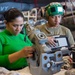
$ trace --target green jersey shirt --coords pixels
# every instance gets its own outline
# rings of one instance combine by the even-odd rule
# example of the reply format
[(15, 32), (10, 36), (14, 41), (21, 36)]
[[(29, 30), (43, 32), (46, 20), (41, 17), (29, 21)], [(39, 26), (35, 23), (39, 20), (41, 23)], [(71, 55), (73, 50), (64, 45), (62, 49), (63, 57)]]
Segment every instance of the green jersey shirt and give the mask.
[[(26, 58), (21, 58), (16, 61), (12, 63), (10, 63), (8, 58), (9, 54), (11, 54), (18, 51), (27, 46), (32, 46), (33, 45), (26, 35), (24, 35), (20, 33), (17, 35), (12, 35), (9, 31), (5, 30), (1, 32), (0, 33), (0, 66), (4, 67), (8, 69), (12, 69), (12, 70), (24, 67), (28, 65)], [(24, 37), (26, 39), (24, 42)]]

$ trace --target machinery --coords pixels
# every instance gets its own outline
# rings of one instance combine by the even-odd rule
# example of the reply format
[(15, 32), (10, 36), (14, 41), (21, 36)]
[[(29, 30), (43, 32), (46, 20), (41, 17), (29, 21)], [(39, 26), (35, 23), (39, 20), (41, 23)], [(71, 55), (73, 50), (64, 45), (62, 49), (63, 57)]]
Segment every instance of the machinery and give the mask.
[(39, 30), (34, 28), (35, 27), (30, 26), (28, 27), (27, 25), (27, 29), (30, 30), (31, 29), (34, 35), (33, 40), (34, 40), (33, 44), (34, 42), (34, 48), (36, 49), (34, 53), (33, 54), (33, 58), (29, 58), (28, 60), (30, 67), (30, 71), (32, 74), (33, 75), (53, 75), (55, 73), (60, 71), (62, 66), (64, 62), (62, 57), (64, 56), (62, 55), (68, 54), (71, 52), (67, 49), (64, 49), (65, 46), (65, 48), (69, 46), (69, 44), (67, 38), (68, 37), (57, 35), (59, 36), (54, 36), (56, 40), (55, 39), (56, 46), (54, 47), (50, 45), (49, 45), (46, 34), (45, 34)]

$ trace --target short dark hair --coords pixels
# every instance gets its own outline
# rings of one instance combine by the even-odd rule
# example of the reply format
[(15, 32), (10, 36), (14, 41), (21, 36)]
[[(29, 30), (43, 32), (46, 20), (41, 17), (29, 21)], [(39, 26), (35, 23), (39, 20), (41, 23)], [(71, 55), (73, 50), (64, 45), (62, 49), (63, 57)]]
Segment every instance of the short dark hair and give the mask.
[(11, 22), (18, 17), (22, 17), (24, 20), (24, 17), (21, 11), (15, 8), (12, 8), (8, 10), (3, 13), (4, 18), (7, 22)]

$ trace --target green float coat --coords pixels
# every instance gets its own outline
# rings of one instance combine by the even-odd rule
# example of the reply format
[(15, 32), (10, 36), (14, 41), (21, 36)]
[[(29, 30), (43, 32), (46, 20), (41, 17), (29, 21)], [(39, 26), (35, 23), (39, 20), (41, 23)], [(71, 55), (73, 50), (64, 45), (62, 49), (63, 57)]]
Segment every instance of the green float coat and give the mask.
[[(27, 62), (26, 58), (21, 58), (13, 63), (10, 63), (8, 58), (9, 54), (11, 54), (18, 51), (27, 46), (32, 46), (33, 45), (30, 40), (29, 40), (27, 36), (26, 37), (24, 36), (26, 35), (21, 34), (21, 33), (17, 35), (12, 35), (9, 31), (5, 30), (1, 32), (0, 33), (0, 66), (5, 67), (8, 69), (16, 69), (21, 68), (28, 65)], [(26, 41), (24, 41), (24, 37), (26, 38)]]

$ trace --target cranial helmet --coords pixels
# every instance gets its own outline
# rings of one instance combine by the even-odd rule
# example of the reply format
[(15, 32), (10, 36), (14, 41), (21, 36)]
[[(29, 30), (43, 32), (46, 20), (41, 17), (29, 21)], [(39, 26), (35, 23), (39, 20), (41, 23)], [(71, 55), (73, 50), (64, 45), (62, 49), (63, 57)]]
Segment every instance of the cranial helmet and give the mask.
[(45, 7), (46, 12), (49, 16), (62, 15), (63, 15), (64, 11), (63, 7), (60, 3), (56, 2), (53, 2), (49, 4)]

